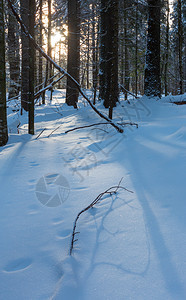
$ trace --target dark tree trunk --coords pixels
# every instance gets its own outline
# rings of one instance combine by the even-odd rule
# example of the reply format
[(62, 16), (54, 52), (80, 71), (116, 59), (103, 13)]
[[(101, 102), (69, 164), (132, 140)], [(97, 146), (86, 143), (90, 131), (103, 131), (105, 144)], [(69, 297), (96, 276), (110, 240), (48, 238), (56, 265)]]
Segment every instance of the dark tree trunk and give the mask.
[[(22, 60), (21, 79), (21, 106), (24, 110), (28, 111), (29, 109), (29, 41), (28, 39), (22, 31), (21, 37), (22, 45)], [(28, 16), (29, 12), (29, 1), (27, 0), (20, 0), (21, 17), (23, 21), (27, 28), (29, 28), (29, 20)]]
[[(79, 78), (80, 56), (80, 1), (78, 0), (68, 0), (68, 52), (67, 67), (67, 71), (79, 84)], [(73, 82), (68, 78), (67, 77), (66, 99), (66, 101), (67, 105), (72, 106), (77, 107), (79, 92), (77, 88)]]
[[(43, 43), (43, 0), (40, 0), (39, 17), (40, 18), (39, 23), (40, 21), (39, 30), (39, 45), (42, 49)], [(43, 83), (43, 59), (41, 53), (39, 53), (39, 83), (40, 87), (38, 88), (41, 88), (41, 84)]]
[(182, 15), (182, 5), (181, 0), (178, 0), (178, 37), (179, 59), (179, 84), (180, 94), (183, 94), (183, 60), (182, 62), (183, 56), (183, 38), (184, 40), (183, 33)]
[(5, 51), (4, 24), (4, 11), (3, 0), (0, 0), (0, 59), (0, 108), (0, 146), (4, 146), (7, 143), (8, 139), (7, 121), (6, 104), (6, 80), (5, 61)]
[(166, 21), (166, 47), (165, 52), (166, 50), (165, 57), (165, 68), (164, 73), (165, 95), (166, 97), (168, 94), (168, 69), (169, 53), (169, 19), (170, 15), (169, 4), (169, 0), (167, 0), (166, 7), (167, 5), (167, 9), (166, 14), (167, 12)]
[(135, 23), (136, 21), (135, 28), (135, 39), (136, 37), (135, 46), (135, 94), (137, 97), (138, 93), (138, 0), (136, 2), (136, 18)]
[[(52, 5), (51, 0), (48, 0), (48, 26), (47, 43), (47, 54), (49, 57), (53, 57), (50, 55), (52, 54), (51, 39), (51, 3)], [(45, 77), (44, 87), (46, 87), (48, 83), (48, 81), (52, 76), (52, 67), (51, 63), (47, 60), (46, 62)], [(42, 99), (42, 104), (45, 104), (45, 92), (43, 92)]]
[(160, 9), (161, 1), (162, 0), (148, 0), (148, 32), (147, 39), (146, 60), (145, 73), (144, 88), (144, 92), (146, 96), (152, 96), (152, 97), (156, 96), (161, 97), (161, 90), (160, 67), (160, 15), (161, 7)]
[(184, 41), (184, 47), (183, 54), (184, 52), (183, 57), (184, 57), (183, 60), (183, 81), (184, 85), (183, 92), (186, 93), (186, 4), (184, 1), (183, 5), (182, 10), (183, 8), (183, 33), (184, 37), (183, 35)]
[(118, 100), (118, 0), (113, 0), (112, 2), (108, 0), (101, 0), (101, 20), (100, 24), (101, 28), (100, 37), (100, 93), (99, 98), (103, 100), (103, 103), (106, 108), (109, 108), (109, 117), (112, 118), (113, 107), (115, 107)]
[(126, 92), (129, 91), (130, 78), (129, 65), (129, 61), (128, 44), (128, 32), (127, 15), (128, 1), (126, 0), (124, 0), (124, 70), (125, 76), (124, 80), (125, 92), (125, 100), (127, 100), (128, 93)]
[[(29, 41), (29, 134), (34, 134), (34, 78), (35, 70), (34, 72), (35, 60), (35, 50), (30, 40)], [(35, 0), (29, 0), (29, 31), (32, 37), (34, 37), (35, 16)]]
[[(19, 31), (17, 22), (10, 8), (8, 8), (8, 58), (9, 64), (10, 82), (8, 94), (8, 98), (16, 97), (19, 93), (20, 83), (19, 84), (20, 76), (20, 65), (19, 44)], [(15, 0), (12, 0), (13, 4), (15, 3)]]
[(98, 49), (97, 51), (98, 45), (98, 34), (96, 34), (96, 29), (98, 33), (99, 27), (99, 23), (96, 24), (96, 8), (94, 3), (92, 6), (92, 57), (93, 65), (92, 72), (93, 86), (94, 96), (93, 103), (95, 106), (96, 100), (96, 95), (98, 79)]

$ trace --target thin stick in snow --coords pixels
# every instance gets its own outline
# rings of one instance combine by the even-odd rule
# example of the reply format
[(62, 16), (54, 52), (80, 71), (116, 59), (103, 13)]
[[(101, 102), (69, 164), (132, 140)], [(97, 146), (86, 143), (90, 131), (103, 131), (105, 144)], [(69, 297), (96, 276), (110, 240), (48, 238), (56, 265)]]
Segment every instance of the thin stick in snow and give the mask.
[(78, 240), (76, 238), (75, 240), (75, 235), (79, 233), (80, 232), (76, 232), (77, 222), (81, 214), (93, 207), (96, 204), (102, 199), (105, 194), (109, 194), (110, 196), (117, 193), (118, 189), (122, 189), (127, 191), (131, 193), (133, 193), (133, 191), (127, 189), (120, 185), (122, 178), (117, 186), (115, 186), (111, 187), (105, 191), (99, 194), (90, 204), (85, 208), (79, 212), (76, 218), (74, 223), (72, 235), (70, 249), (70, 256), (72, 253), (72, 251), (74, 247), (74, 243)]

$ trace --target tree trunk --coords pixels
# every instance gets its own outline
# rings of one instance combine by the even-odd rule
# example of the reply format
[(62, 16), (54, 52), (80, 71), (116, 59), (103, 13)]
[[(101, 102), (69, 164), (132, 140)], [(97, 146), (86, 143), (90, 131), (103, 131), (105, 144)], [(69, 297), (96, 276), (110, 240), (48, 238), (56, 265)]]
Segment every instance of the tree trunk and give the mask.
[[(8, 58), (9, 64), (10, 82), (8, 94), (8, 98), (16, 97), (19, 93), (20, 83), (19, 85), (20, 73), (20, 65), (19, 44), (19, 31), (17, 22), (10, 8), (8, 8)], [(15, 0), (12, 0), (13, 4), (15, 3)]]
[(169, 4), (169, 0), (167, 0), (167, 10), (166, 14), (167, 12), (166, 21), (166, 47), (165, 52), (166, 50), (165, 57), (165, 67), (164, 74), (165, 90), (165, 96), (169, 95), (168, 94), (168, 69), (169, 53), (169, 21), (170, 13)]
[(184, 55), (183, 66), (183, 73), (184, 87), (183, 92), (186, 93), (186, 2), (183, 2), (183, 24), (184, 40), (184, 53), (183, 57)]
[(101, 98), (105, 107), (109, 109), (109, 117), (112, 118), (113, 107), (115, 107), (118, 100), (118, 0), (113, 0), (112, 2), (108, 0), (101, 0), (101, 25), (100, 48), (100, 93), (99, 98)]
[[(96, 100), (96, 95), (98, 79), (98, 43), (99, 43), (98, 38), (99, 25), (98, 21), (96, 24), (96, 9), (95, 4), (92, 4), (92, 63), (93, 65), (92, 70), (93, 88), (94, 94), (93, 103), (95, 106)], [(97, 29), (97, 33), (96, 35), (96, 31)]]
[(160, 67), (160, 10), (161, 0), (148, 0), (148, 30), (147, 39), (146, 60), (145, 73), (144, 88), (144, 92), (146, 96), (150, 96), (154, 97), (156, 96), (161, 97), (161, 90)]
[[(29, 63), (29, 41), (28, 39), (22, 31), (21, 35), (22, 47), (22, 60), (21, 79), (21, 106), (24, 110), (28, 111), (29, 109)], [(20, 3), (21, 17), (26, 27), (29, 28), (29, 20), (28, 16), (29, 12), (29, 1), (27, 0), (20, 0)]]
[[(30, 40), (29, 41), (29, 134), (35, 135), (34, 134), (34, 73), (35, 75), (34, 69), (35, 63), (34, 65), (35, 59), (35, 50)], [(29, 0), (29, 31), (32, 37), (34, 37), (35, 16), (35, 0)]]
[(8, 139), (7, 121), (6, 104), (6, 80), (5, 61), (5, 51), (4, 24), (4, 9), (3, 0), (0, 0), (0, 59), (0, 86), (0, 146), (4, 146), (7, 143)]
[[(39, 30), (39, 45), (42, 49), (43, 43), (43, 0), (40, 0), (39, 15), (39, 23), (40, 21)], [(40, 86), (43, 82), (43, 59), (41, 53), (39, 53), (39, 84)], [(41, 89), (41, 86), (40, 87)]]
[(137, 97), (138, 93), (138, 0), (136, 2), (136, 18), (135, 23), (136, 21), (135, 28), (135, 33), (136, 37), (135, 46), (135, 94)]
[[(67, 71), (79, 84), (79, 79), (80, 57), (80, 1), (78, 0), (68, 0), (68, 52), (67, 67)], [(79, 92), (76, 85), (69, 79), (71, 78), (67, 78), (66, 99), (66, 103), (70, 106), (74, 106), (74, 108), (77, 108), (77, 104), (78, 100)]]
[(124, 80), (125, 94), (125, 100), (127, 100), (127, 95), (128, 95), (127, 91), (129, 91), (130, 76), (129, 67), (129, 62), (128, 45), (128, 37), (127, 14), (127, 10), (128, 4), (127, 0), (124, 0), (124, 68), (125, 76)]
[(183, 94), (183, 61), (182, 63), (183, 55), (183, 38), (184, 40), (183, 33), (182, 16), (182, 5), (181, 0), (178, 0), (178, 39), (179, 63), (179, 84), (180, 94)]

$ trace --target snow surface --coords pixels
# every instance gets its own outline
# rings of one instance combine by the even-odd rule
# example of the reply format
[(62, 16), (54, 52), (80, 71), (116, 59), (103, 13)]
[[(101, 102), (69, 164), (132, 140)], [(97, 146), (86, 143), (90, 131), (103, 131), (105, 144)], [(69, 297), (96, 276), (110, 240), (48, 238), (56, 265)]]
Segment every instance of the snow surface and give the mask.
[[(65, 134), (66, 130), (79, 126), (87, 125), (102, 121), (84, 101), (80, 102), (78, 111), (64, 105), (64, 90), (59, 90), (54, 93), (53, 101), (44, 106), (37, 106), (35, 114), (36, 128), (36, 136), (28, 136), (27, 131), (27, 114), (20, 115), (12, 102), (8, 109), (8, 118), (10, 135), (8, 144), (0, 149), (0, 181), (1, 187), (0, 234), (1, 238), (0, 257), (0, 300), (41, 300), (45, 299), (68, 300), (166, 300), (186, 300), (186, 124), (186, 105), (178, 106), (172, 103), (173, 96), (165, 97), (158, 101), (144, 98), (137, 100), (130, 99), (130, 104), (121, 100), (114, 112), (115, 121), (130, 121), (139, 123), (138, 129), (133, 126), (126, 127), (123, 135), (109, 125), (105, 125), (78, 130)], [(80, 211), (87, 206), (102, 192), (118, 183), (123, 176), (122, 185), (134, 193), (120, 190), (112, 196), (106, 195), (97, 205), (81, 215), (77, 224), (77, 239), (71, 257), (69, 253), (72, 231), (75, 218)], [(66, 181), (65, 191), (58, 188), (55, 195), (55, 179)], [(46, 192), (37, 192), (45, 181)], [(46, 202), (41, 196), (51, 192)], [(100, 103), (96, 106), (103, 111), (105, 111)]]

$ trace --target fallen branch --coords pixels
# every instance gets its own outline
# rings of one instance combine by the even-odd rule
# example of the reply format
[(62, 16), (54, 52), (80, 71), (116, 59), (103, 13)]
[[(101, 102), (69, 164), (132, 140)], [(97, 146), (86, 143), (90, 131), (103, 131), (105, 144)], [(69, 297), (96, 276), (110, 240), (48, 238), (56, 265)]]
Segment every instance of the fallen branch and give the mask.
[(139, 99), (139, 97), (134, 94), (126, 89), (120, 84), (121, 89), (126, 92), (128, 93), (137, 99)]
[(70, 129), (66, 131), (64, 132), (67, 133), (77, 130), (86, 128), (95, 126), (100, 125), (102, 125), (109, 124), (107, 125), (111, 124), (107, 122), (103, 122), (101, 123), (97, 123), (89, 125), (82, 126), (73, 128), (74, 129)]
[(59, 129), (62, 124), (60, 125), (51, 132), (47, 137), (49, 137), (58, 129)]
[(115, 186), (111, 187), (105, 191), (99, 194), (94, 201), (93, 201), (85, 208), (79, 212), (76, 218), (74, 223), (72, 235), (70, 249), (70, 256), (72, 253), (72, 251), (74, 247), (74, 243), (78, 240), (76, 238), (75, 240), (75, 235), (79, 233), (80, 232), (76, 232), (77, 222), (81, 214), (93, 207), (96, 204), (102, 199), (105, 194), (109, 194), (110, 196), (117, 193), (118, 189), (122, 189), (127, 191), (131, 193), (133, 193), (134, 192), (127, 189), (120, 185), (122, 178), (117, 186)]
[(77, 88), (80, 93), (89, 104), (94, 111), (102, 118), (104, 119), (114, 127), (118, 132), (123, 133), (123, 129), (112, 121), (112, 120), (105, 115), (101, 112), (92, 104), (90, 100), (86, 95), (81, 88), (80, 84), (65, 70), (59, 66), (56, 62), (53, 61), (51, 57), (48, 56), (40, 46), (36, 43), (34, 39), (30, 34), (27, 28), (24, 24), (22, 20), (19, 16), (15, 9), (13, 4), (12, 4), (11, 0), (8, 0), (8, 2), (13, 13), (20, 25), (22, 30), (24, 33), (29, 39), (32, 44), (35, 48), (35, 49), (39, 51), (41, 55), (47, 59), (57, 70), (66, 76), (71, 80), (73, 81)]
[[(70, 129), (66, 131), (65, 130), (65, 134), (73, 131), (86, 128), (95, 126), (100, 125), (111, 125), (110, 123), (106, 122), (99, 122), (101, 123), (97, 123), (89, 125), (82, 126), (73, 128), (74, 129)], [(135, 128), (138, 128), (138, 124), (137, 123), (129, 122), (120, 122), (122, 123), (117, 123), (122, 126), (128, 125), (135, 126), (137, 127)]]
[(122, 126), (128, 125), (135, 126), (137, 127), (135, 128), (138, 128), (138, 124), (137, 123), (129, 122), (120, 122), (122, 123), (117, 123)]
[(38, 98), (43, 92), (49, 89), (49, 90), (53, 88), (53, 86), (59, 82), (60, 80), (64, 78), (65, 74), (64, 74), (61, 76), (56, 80), (55, 80), (47, 86), (40, 90), (36, 93), (34, 94), (34, 98)]
[(38, 135), (35, 139), (38, 139), (41, 135), (46, 129), (45, 127)]
[[(54, 75), (50, 78), (48, 80), (49, 82), (60, 74), (60, 72), (58, 72), (58, 73)], [(41, 83), (35, 87), (35, 90), (40, 87), (44, 85), (44, 82)]]

